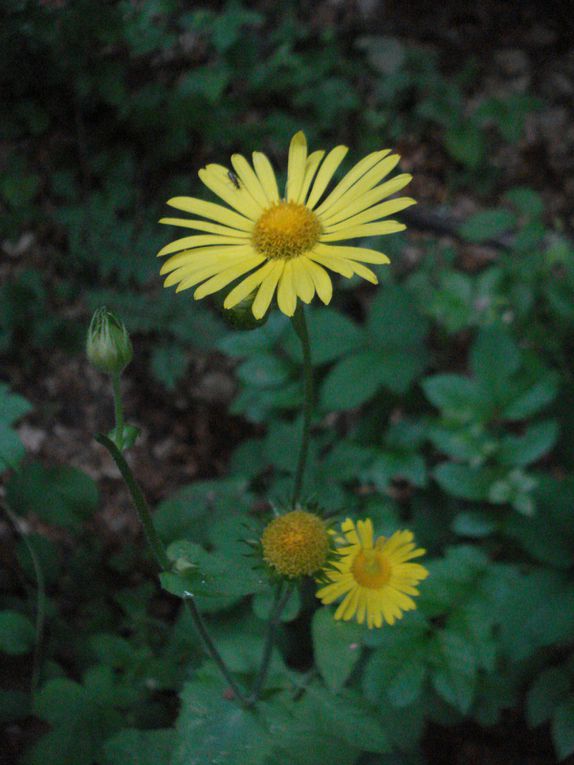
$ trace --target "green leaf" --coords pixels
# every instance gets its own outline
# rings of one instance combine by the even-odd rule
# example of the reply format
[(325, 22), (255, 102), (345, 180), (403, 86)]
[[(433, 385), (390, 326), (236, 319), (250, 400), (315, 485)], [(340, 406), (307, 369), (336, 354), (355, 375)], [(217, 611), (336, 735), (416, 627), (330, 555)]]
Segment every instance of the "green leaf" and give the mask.
[[(274, 596), (272, 591), (269, 589), (255, 595), (252, 600), (252, 606), (254, 614), (260, 619), (264, 621), (268, 620), (274, 603)], [(301, 597), (298, 589), (293, 589), (286, 606), (281, 615), (281, 622), (289, 622), (294, 620), (299, 614), (301, 610)]]
[(509, 211), (502, 209), (493, 209), (479, 212), (470, 217), (465, 223), (460, 226), (459, 231), (461, 236), (471, 242), (483, 242), (498, 236), (514, 228), (516, 221), (515, 215)]
[(237, 376), (244, 384), (252, 386), (258, 389), (282, 386), (287, 381), (291, 371), (291, 366), (284, 360), (269, 353), (260, 353), (250, 357), (250, 358), (241, 364), (237, 370)]
[(557, 708), (552, 721), (552, 734), (554, 745), (560, 760), (570, 756), (574, 751), (574, 694), (571, 694), (569, 698), (560, 704)]
[(378, 752), (389, 752), (390, 746), (388, 736), (381, 723), (379, 711), (355, 691), (344, 690), (337, 694), (333, 694), (326, 689), (314, 685), (308, 687), (307, 692), (318, 703), (316, 708), (319, 725), (327, 732), (361, 751)]
[(439, 465), (434, 472), (434, 477), (445, 492), (459, 498), (477, 501), (488, 499), (490, 487), (496, 479), (497, 474), (493, 469), (482, 467), (476, 468), (460, 464), (446, 462)]
[(554, 420), (548, 420), (530, 425), (522, 436), (509, 436), (502, 439), (498, 459), (501, 464), (514, 465), (526, 465), (539, 459), (553, 448), (558, 436), (558, 423)]
[(470, 120), (462, 121), (449, 125), (446, 130), (444, 136), (445, 147), (451, 156), (465, 166), (475, 171), (484, 161), (486, 153), (486, 141), (485, 136), (480, 127)]
[(205, 673), (185, 685), (181, 697), (181, 708), (174, 737), (174, 752), (171, 765), (210, 765), (215, 762), (227, 765), (261, 765), (271, 750), (272, 739), (263, 724), (257, 709), (245, 709), (229, 698), (222, 683), (205, 675)]
[(470, 355), (470, 364), (473, 372), (487, 388), (493, 391), (495, 396), (499, 395), (506, 390), (508, 378), (512, 376), (519, 367), (521, 359), (520, 351), (507, 331), (502, 325), (495, 325), (481, 329), (472, 347)]
[(334, 621), (332, 609), (328, 608), (320, 608), (314, 614), (312, 624), (312, 631), (314, 654), (317, 667), (327, 687), (333, 691), (337, 691), (343, 687), (361, 655), (361, 638), (363, 630), (359, 625), (341, 621)]
[(495, 519), (485, 513), (468, 511), (459, 513), (454, 519), (452, 526), (453, 530), (456, 533), (463, 536), (467, 536), (475, 538), (481, 538), (486, 537), (493, 533), (497, 528), (497, 523)]
[(373, 397), (382, 385), (375, 370), (379, 370), (381, 363), (380, 356), (373, 351), (362, 351), (340, 360), (327, 375), (321, 391), (321, 399), (322, 407), (327, 410), (340, 410), (353, 408), (361, 405)]
[(0, 383), (0, 420), (5, 423), (11, 425), (32, 410), (32, 405), (23, 397), (15, 393), (11, 392), (8, 384)]
[(538, 676), (528, 692), (526, 703), (527, 720), (530, 727), (535, 727), (550, 720), (557, 705), (567, 696), (572, 681), (563, 668), (552, 667), (545, 670)]
[(46, 468), (36, 462), (25, 466), (11, 478), (7, 486), (8, 503), (21, 515), (32, 513), (45, 522), (76, 530), (84, 520), (96, 511), (99, 499), (97, 487), (90, 477), (78, 469), (66, 466)]
[(362, 330), (346, 316), (328, 307), (324, 307), (314, 312), (309, 322), (309, 332), (312, 351), (312, 360), (314, 364), (319, 365), (327, 363), (357, 349), (362, 343)]
[(503, 418), (511, 420), (518, 420), (525, 419), (537, 413), (553, 401), (558, 392), (558, 382), (557, 375), (553, 374), (547, 374), (543, 379), (524, 390), (519, 389), (516, 393), (512, 395), (510, 401), (503, 407)]
[(35, 712), (42, 719), (50, 723), (52, 729), (41, 738), (30, 754), (28, 761), (31, 765), (44, 765), (55, 761), (62, 765), (89, 765), (98, 760), (103, 742), (121, 728), (122, 715), (115, 709), (122, 700), (114, 683), (113, 670), (107, 667), (95, 667), (86, 674), (84, 686), (65, 678), (52, 679), (42, 688), (36, 699)]
[(380, 633), (377, 640), (378, 648), (370, 657), (365, 667), (363, 678), (363, 689), (368, 698), (383, 705), (389, 701), (393, 706), (401, 708), (411, 705), (421, 694), (427, 671), (426, 661), (429, 642), (429, 630), (425, 620), (419, 617), (415, 619), (410, 618), (406, 621)]
[(489, 403), (487, 393), (478, 386), (475, 380), (460, 375), (448, 374), (442, 374), (427, 378), (421, 383), (427, 399), (436, 407), (442, 410), (448, 418), (461, 422), (480, 418), (479, 412)]
[(453, 630), (443, 630), (435, 638), (430, 656), (430, 660), (435, 667), (431, 677), (433, 685), (438, 694), (446, 701), (464, 714), (468, 712), (473, 701), (477, 676), (476, 660), (471, 646), (463, 635)]
[(121, 731), (104, 744), (103, 765), (170, 765), (172, 752), (174, 744), (174, 731), (170, 729), (144, 730), (127, 729)]
[(0, 611), (0, 651), (13, 655), (25, 654), (30, 652), (33, 648), (35, 643), (35, 628), (29, 619), (23, 615), (15, 611), (10, 610)]
[(10, 391), (8, 385), (0, 382), (0, 472), (7, 467), (16, 467), (18, 462), (23, 458), (25, 451), (18, 434), (12, 429), (12, 425), (32, 409), (31, 404), (24, 398)]
[(521, 214), (535, 218), (542, 216), (544, 212), (544, 203), (540, 194), (531, 188), (523, 186), (511, 188), (504, 194), (504, 198), (510, 202)]

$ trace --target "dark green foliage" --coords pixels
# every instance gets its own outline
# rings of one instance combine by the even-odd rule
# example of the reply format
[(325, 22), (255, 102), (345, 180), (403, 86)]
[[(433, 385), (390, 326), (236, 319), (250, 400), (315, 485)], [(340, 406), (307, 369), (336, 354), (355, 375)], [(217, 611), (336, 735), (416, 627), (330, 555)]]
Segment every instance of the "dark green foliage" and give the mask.
[[(562, 232), (551, 229), (542, 194), (529, 185), (510, 186), (491, 160), (492, 152), (518, 144), (528, 115), (541, 105), (530, 93), (475, 98), (482, 64), (470, 59), (450, 75), (434, 51), (394, 37), (318, 24), (295, 2), (266, 5), (227, 0), (215, 6), (164, 1), (58, 2), (13, 1), (0, 30), (0, 66), (4, 104), (3, 135), (9, 147), (0, 182), (1, 236), (7, 247), (9, 279), (0, 286), (0, 353), (26, 373), (54, 347), (80, 352), (91, 311), (105, 303), (124, 320), (155, 379), (170, 392), (182, 391), (197, 355), (223, 354), (234, 361), (237, 390), (230, 412), (249, 421), (250, 437), (234, 446), (226, 476), (181, 487), (162, 500), (153, 514), (174, 566), (155, 584), (151, 558), (131, 540), (100, 535), (98, 490), (92, 478), (76, 468), (27, 462), (16, 428), (32, 406), (6, 384), (0, 384), (0, 471), (7, 471), (6, 502), (21, 520), (47, 588), (44, 638), (37, 645), (37, 571), (22, 538), (6, 558), (9, 585), (0, 601), (0, 660), (18, 662), (17, 681), (2, 673), (0, 721), (35, 726), (23, 762), (29, 765), (277, 765), (422, 765), (425, 732), (485, 728), (493, 739), (508, 718), (535, 729), (564, 759), (574, 752), (574, 479), (572, 367), (574, 250)], [(288, 319), (273, 310), (266, 324), (252, 331), (226, 330), (216, 305), (162, 290), (156, 251), (178, 232), (157, 225), (165, 200), (178, 194), (205, 195), (195, 175), (199, 167), (239, 151), (265, 150), (280, 169), (290, 136), (304, 128), (314, 148), (347, 142), (355, 158), (384, 145), (421, 146), (440, 157), (448, 191), (478, 194), (479, 211), (457, 226), (465, 247), (486, 246), (489, 258), (466, 267), (453, 240), (416, 239), (423, 256), (411, 272), (406, 267), (407, 234), (360, 243), (389, 253), (396, 267), (378, 267), (379, 288), (339, 279), (332, 304), (307, 309), (316, 380), (313, 435), (303, 501), (323, 505), (328, 519), (371, 516), (380, 535), (410, 527), (427, 551), (429, 578), (421, 583), (417, 610), (379, 631), (332, 620), (333, 607), (318, 607), (312, 583), (293, 593), (279, 625), (267, 688), (255, 710), (239, 708), (205, 656), (181, 599), (194, 593), (226, 660), (244, 688), (251, 686), (259, 663), (273, 586), (252, 546), (274, 507), (288, 504), (301, 425), (301, 352)], [(28, 693), (36, 656), (39, 661), (39, 690)], [(32, 257), (17, 247), (33, 231)]]

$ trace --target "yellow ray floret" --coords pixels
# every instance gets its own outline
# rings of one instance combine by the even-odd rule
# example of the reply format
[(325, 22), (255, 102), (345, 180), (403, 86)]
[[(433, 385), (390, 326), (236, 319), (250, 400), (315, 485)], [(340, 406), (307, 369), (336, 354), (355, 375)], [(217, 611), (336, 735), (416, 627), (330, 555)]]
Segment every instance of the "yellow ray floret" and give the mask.
[(263, 318), (275, 297), (279, 309), (288, 316), (294, 315), (298, 300), (308, 303), (316, 296), (326, 305), (332, 298), (331, 271), (350, 279), (354, 274), (376, 284), (378, 276), (363, 263), (381, 265), (389, 262), (387, 256), (375, 250), (346, 244), (347, 240), (389, 234), (404, 230), (404, 224), (387, 218), (416, 203), (409, 197), (388, 198), (404, 188), (412, 179), (408, 173), (385, 180), (399, 162), (399, 156), (387, 150), (373, 152), (362, 159), (327, 193), (328, 186), (348, 151), (346, 146), (337, 146), (327, 153), (321, 150), (308, 154), (306, 136), (300, 131), (293, 136), (289, 150), (285, 196), (281, 197), (273, 168), (268, 158), (260, 152), (253, 152), (251, 164), (243, 155), (235, 154), (231, 157), (232, 170), (217, 164), (210, 164), (198, 171), (200, 179), (224, 204), (188, 197), (177, 197), (169, 200), (168, 205), (198, 217), (190, 218), (162, 218), (160, 222), (202, 232), (176, 240), (161, 249), (157, 256), (169, 256), (160, 272), (167, 275), (165, 286), (177, 285), (178, 292), (195, 286), (194, 298), (198, 299), (231, 286), (223, 305), (229, 310), (251, 295), (253, 316)]
[(343, 597), (335, 613), (335, 619), (347, 621), (354, 618), (361, 624), (366, 623), (369, 628), (380, 627), (386, 622), (391, 625), (403, 616), (403, 612), (417, 608), (411, 596), (419, 595), (417, 584), (428, 576), (428, 570), (421, 565), (409, 562), (426, 552), (414, 544), (412, 531), (397, 531), (390, 538), (380, 537), (375, 539), (371, 520), (360, 520), (356, 523), (348, 518), (341, 526), (341, 534), (334, 534), (339, 558), (336, 562), (325, 567), (322, 581), (328, 581), (317, 591), (317, 596), (325, 605)]

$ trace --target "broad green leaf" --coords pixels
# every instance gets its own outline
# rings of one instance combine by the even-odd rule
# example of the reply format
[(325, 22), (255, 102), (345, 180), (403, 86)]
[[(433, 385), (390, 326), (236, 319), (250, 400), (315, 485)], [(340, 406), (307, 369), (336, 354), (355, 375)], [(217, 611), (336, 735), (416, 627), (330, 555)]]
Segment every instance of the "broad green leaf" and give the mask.
[(445, 492), (459, 498), (478, 501), (487, 499), (489, 495), (489, 489), (498, 476), (497, 471), (491, 468), (481, 467), (474, 468), (467, 465), (445, 462), (435, 468), (434, 477)]
[[(363, 341), (363, 333), (361, 328), (345, 315), (327, 307), (323, 307), (318, 310), (314, 311), (308, 321), (309, 333), (312, 352), (312, 360), (314, 365), (321, 365), (332, 361), (351, 352), (355, 352), (361, 345)], [(300, 358), (300, 345), (297, 339), (297, 358)]]
[(177, 343), (168, 343), (155, 346), (153, 350), (151, 358), (151, 368), (155, 378), (165, 386), (169, 391), (173, 391), (186, 374), (189, 364), (190, 359), (184, 347)]
[(535, 727), (550, 720), (557, 706), (568, 694), (570, 687), (571, 679), (563, 668), (551, 667), (540, 673), (529, 690), (526, 701), (526, 709), (528, 722), (531, 727)]
[(139, 730), (135, 729), (127, 729), (121, 731), (105, 743), (103, 756), (102, 765), (170, 765), (172, 752), (174, 744), (174, 729)]
[(497, 528), (497, 522), (493, 517), (483, 512), (475, 512), (470, 511), (459, 513), (453, 520), (452, 529), (459, 535), (477, 538), (481, 538), (491, 535)]
[(529, 426), (522, 436), (508, 436), (502, 440), (500, 450), (497, 456), (501, 464), (514, 465), (526, 465), (537, 460), (553, 448), (558, 436), (558, 423), (554, 420), (547, 420)]
[(503, 415), (505, 419), (514, 420), (518, 420), (525, 419), (535, 414), (552, 402), (556, 397), (558, 390), (558, 379), (555, 374), (549, 373), (544, 376), (539, 382), (533, 384), (525, 390), (518, 390), (505, 405), (503, 409)]
[(322, 408), (326, 410), (340, 410), (353, 408), (361, 405), (373, 397), (381, 387), (381, 382), (377, 373), (381, 364), (381, 357), (375, 351), (360, 351), (337, 362), (327, 375), (321, 391), (321, 400)]
[(34, 624), (24, 615), (12, 610), (0, 611), (0, 651), (13, 655), (25, 654), (30, 652), (34, 646), (36, 638)]
[(515, 216), (512, 212), (502, 209), (493, 209), (479, 212), (470, 217), (459, 229), (461, 236), (472, 242), (483, 242), (498, 236), (509, 231), (515, 226), (516, 220)]
[(333, 691), (338, 691), (344, 685), (361, 655), (361, 637), (364, 631), (358, 624), (334, 620), (332, 608), (320, 608), (314, 614), (312, 624), (313, 647), (316, 664), (327, 687)]
[(484, 161), (486, 150), (486, 141), (485, 136), (479, 125), (475, 124), (472, 120), (461, 120), (447, 126), (444, 136), (445, 147), (451, 156), (465, 166), (473, 170), (477, 169)]
[(433, 405), (440, 409), (449, 417), (459, 422), (480, 419), (480, 412), (489, 404), (488, 392), (483, 390), (477, 385), (476, 381), (464, 376), (451, 374), (441, 374), (427, 378), (421, 383), (426, 396)]
[(66, 678), (51, 680), (42, 688), (35, 701), (35, 712), (42, 719), (50, 723), (52, 729), (43, 736), (30, 753), (28, 759), (29, 765), (45, 765), (54, 761), (62, 765), (91, 765), (95, 761), (99, 761), (102, 746), (105, 740), (121, 728), (122, 718), (116, 707), (123, 703), (115, 685), (111, 668), (97, 667), (86, 675), (84, 684), (80, 685)]
[(344, 690), (337, 694), (333, 693), (314, 684), (308, 688), (308, 693), (317, 703), (316, 712), (320, 726), (325, 732), (335, 736), (360, 751), (381, 752), (389, 751), (390, 747), (388, 736), (382, 725), (379, 711), (355, 691)]
[(65, 466), (46, 468), (37, 463), (31, 463), (23, 468), (10, 479), (7, 488), (8, 503), (21, 515), (32, 513), (47, 523), (75, 529), (96, 510), (99, 499), (96, 484), (89, 476), (75, 468)]
[(507, 380), (516, 372), (519, 367), (521, 359), (520, 351), (506, 329), (499, 323), (480, 330), (470, 352), (470, 363), (473, 373), (486, 387), (492, 391), (495, 397), (500, 398), (502, 393), (506, 393)]
[(433, 685), (438, 694), (446, 701), (464, 714), (468, 712), (473, 701), (477, 676), (476, 660), (473, 649), (463, 635), (453, 630), (444, 630), (436, 636), (430, 655), (430, 660), (434, 666), (431, 675)]
[(410, 705), (420, 696), (427, 671), (427, 655), (429, 640), (429, 631), (425, 621), (420, 619), (414, 620), (409, 619), (406, 623), (396, 625), (391, 629), (382, 631), (377, 642), (379, 647), (370, 657), (365, 668), (363, 678), (363, 689), (368, 698), (384, 705), (389, 702), (396, 707), (405, 707)]
[(217, 762), (223, 765), (260, 765), (271, 751), (272, 738), (265, 728), (257, 708), (245, 709), (230, 698), (224, 686), (220, 681), (209, 677), (204, 674), (185, 684), (181, 697), (181, 708), (174, 736), (174, 752), (171, 765), (212, 765)]
[(259, 389), (264, 388), (271, 388), (281, 386), (285, 384), (291, 372), (291, 366), (283, 359), (269, 353), (260, 353), (252, 356), (241, 364), (237, 370), (237, 377), (245, 384)]
[(574, 694), (571, 694), (568, 699), (562, 702), (557, 708), (552, 720), (552, 737), (559, 759), (562, 760), (570, 756), (574, 751)]
[(405, 356), (409, 352), (420, 350), (427, 331), (427, 321), (420, 313), (416, 304), (410, 292), (404, 288), (394, 285), (387, 285), (384, 289), (380, 290), (371, 306), (367, 321), (367, 329), (370, 347), (385, 354), (392, 349), (401, 350)]
[(540, 217), (544, 212), (544, 203), (540, 194), (533, 189), (525, 186), (520, 186), (509, 189), (503, 197), (512, 203), (521, 214), (531, 217)]

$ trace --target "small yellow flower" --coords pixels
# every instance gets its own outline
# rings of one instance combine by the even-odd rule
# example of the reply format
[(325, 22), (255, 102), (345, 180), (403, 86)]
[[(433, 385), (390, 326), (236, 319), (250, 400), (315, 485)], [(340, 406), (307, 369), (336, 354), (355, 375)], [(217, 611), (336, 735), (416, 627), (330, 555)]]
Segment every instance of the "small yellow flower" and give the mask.
[(265, 315), (276, 292), (279, 310), (292, 317), (299, 299), (308, 304), (316, 293), (325, 305), (330, 302), (332, 294), (331, 279), (325, 268), (349, 278), (356, 274), (376, 285), (377, 277), (364, 263), (387, 264), (387, 256), (375, 250), (333, 243), (397, 232), (405, 228), (404, 224), (385, 218), (416, 203), (409, 197), (387, 198), (405, 187), (411, 180), (411, 174), (401, 174), (381, 183), (398, 164), (399, 156), (387, 150), (373, 152), (359, 161), (325, 197), (326, 189), (349, 149), (343, 145), (337, 146), (325, 156), (325, 150), (308, 154), (305, 135), (298, 131), (290, 142), (285, 197), (280, 196), (274, 171), (267, 157), (259, 152), (253, 152), (253, 167), (241, 154), (231, 156), (232, 171), (222, 165), (210, 164), (199, 171), (199, 177), (227, 206), (190, 197), (178, 197), (168, 200), (169, 205), (200, 218), (163, 218), (160, 222), (204, 232), (176, 240), (162, 249), (157, 255), (171, 255), (160, 271), (168, 275), (163, 286), (177, 285), (178, 292), (199, 285), (193, 294), (196, 300), (212, 294), (241, 279), (225, 298), (224, 307), (229, 310), (253, 293), (252, 313), (258, 320)]
[(313, 574), (326, 562), (330, 546), (330, 538), (325, 522), (316, 514), (301, 510), (294, 510), (276, 518), (266, 526), (261, 539), (264, 560), (278, 573), (289, 578)]
[(380, 627), (386, 622), (391, 625), (398, 619), (402, 618), (403, 612), (417, 608), (411, 597), (419, 594), (416, 585), (428, 576), (428, 571), (421, 565), (409, 561), (426, 553), (423, 549), (416, 549), (411, 531), (397, 531), (390, 538), (380, 537), (374, 540), (372, 520), (355, 522), (347, 518), (341, 526), (342, 535), (336, 538), (339, 559), (321, 572), (330, 583), (318, 590), (317, 596), (325, 604), (330, 604), (341, 596), (345, 596), (335, 612), (335, 619), (347, 621), (355, 617), (361, 625), (366, 621), (369, 628)]

